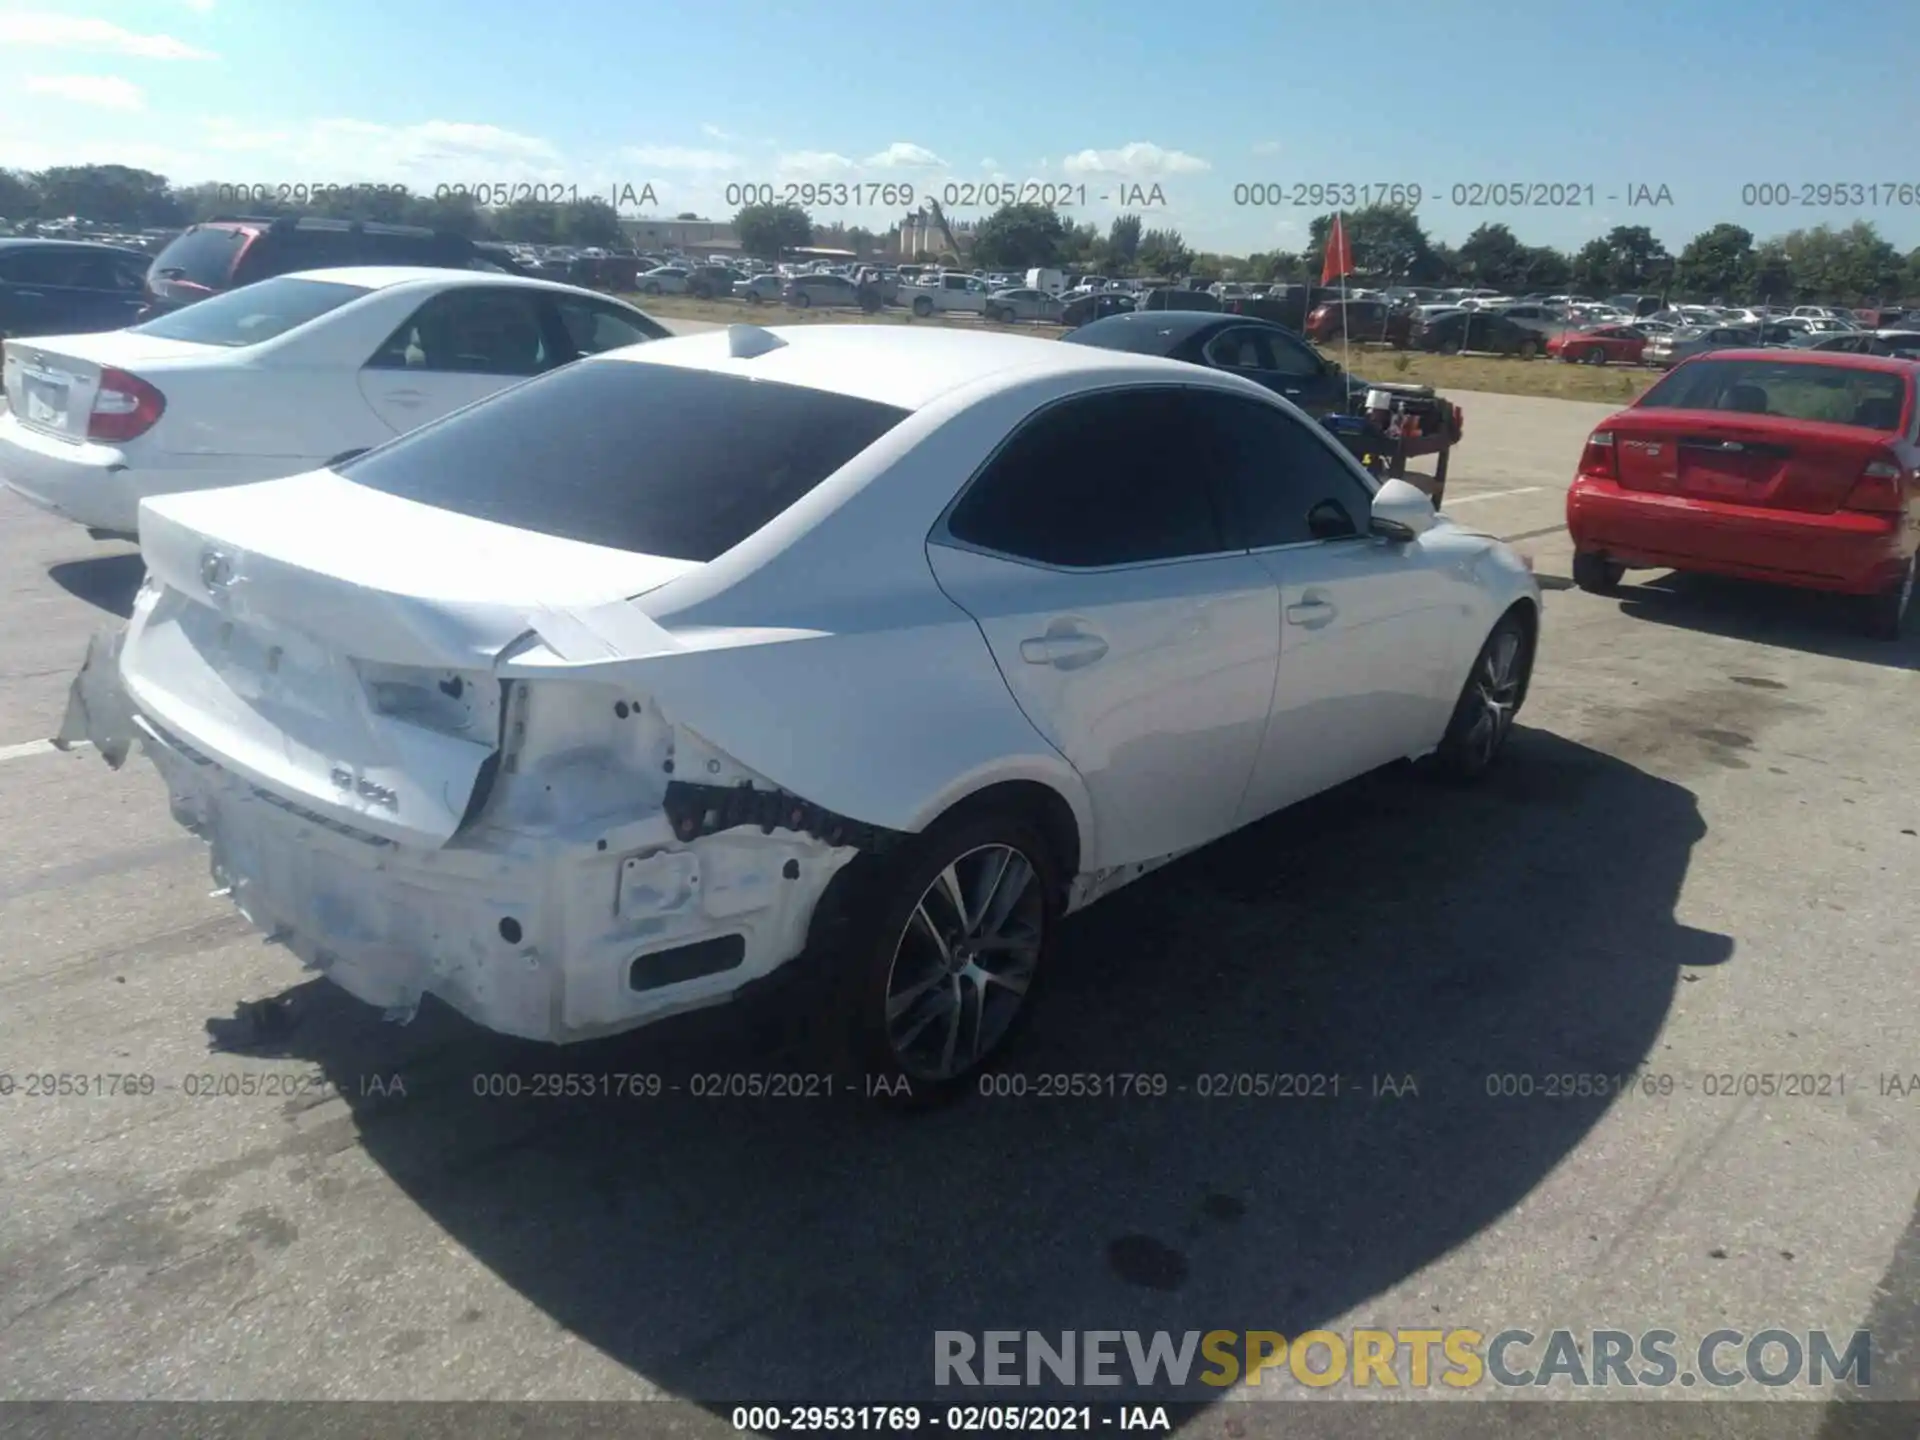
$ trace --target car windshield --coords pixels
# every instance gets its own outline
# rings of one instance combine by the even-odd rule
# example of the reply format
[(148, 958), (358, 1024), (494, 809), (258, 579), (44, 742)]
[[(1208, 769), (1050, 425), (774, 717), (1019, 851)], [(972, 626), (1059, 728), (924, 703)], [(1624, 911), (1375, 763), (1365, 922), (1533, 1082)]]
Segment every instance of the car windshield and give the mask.
[(1637, 409), (1730, 410), (1795, 420), (1824, 422), (1878, 431), (1899, 430), (1907, 414), (1908, 379), (1897, 373), (1860, 366), (1802, 363), (1786, 360), (1702, 359), (1681, 366), (1649, 390), (1637, 403)]
[(268, 280), (218, 295), (132, 328), (134, 334), (238, 349), (273, 339), (371, 292), (369, 288), (336, 282), (282, 277)]
[(842, 394), (709, 371), (595, 358), (561, 368), (369, 452), (339, 468), (345, 478), (382, 492), (516, 528), (646, 554), (705, 563), (753, 535), (912, 413)]

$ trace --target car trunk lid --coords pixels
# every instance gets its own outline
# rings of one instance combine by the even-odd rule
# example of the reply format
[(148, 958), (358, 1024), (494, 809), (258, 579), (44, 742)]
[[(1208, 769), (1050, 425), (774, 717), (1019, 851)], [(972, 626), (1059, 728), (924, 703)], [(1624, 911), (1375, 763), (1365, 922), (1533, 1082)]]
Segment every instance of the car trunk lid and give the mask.
[(1624, 412), (1608, 424), (1614, 434), (1620, 485), (1627, 489), (1806, 513), (1833, 513), (1845, 503), (1867, 465), (1884, 454), (1890, 435), (1852, 426), (1714, 410), (1650, 409)]
[(132, 330), (6, 341), (0, 372), (9, 409), (26, 427), (71, 441), (85, 441), (103, 372), (113, 370), (136, 373), (158, 362), (173, 362), (223, 353), (218, 347), (142, 335)]
[(171, 741), (237, 773), (273, 797), (371, 836), (423, 846), (441, 846), (458, 831), (483, 770), (499, 748), (501, 688), (492, 671), (499, 654), (551, 610), (607, 604), (653, 589), (698, 565), (521, 531), (372, 491), (326, 471), (291, 479), (149, 500), (141, 509), (141, 542), (151, 577), (121, 655), (122, 678), (138, 710)]

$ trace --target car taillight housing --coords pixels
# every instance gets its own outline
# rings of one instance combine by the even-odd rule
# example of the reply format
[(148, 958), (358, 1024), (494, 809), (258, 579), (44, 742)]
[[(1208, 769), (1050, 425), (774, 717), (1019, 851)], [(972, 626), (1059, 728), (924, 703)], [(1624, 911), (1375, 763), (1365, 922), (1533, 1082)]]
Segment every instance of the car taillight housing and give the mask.
[(1577, 473), (1581, 476), (1613, 480), (1618, 479), (1617, 453), (1613, 432), (1606, 430), (1597, 430), (1590, 435), (1583, 450)]
[(88, 422), (87, 439), (116, 443), (131, 440), (147, 432), (158, 422), (165, 410), (165, 397), (150, 383), (126, 372), (104, 367)]
[(1843, 508), (1850, 511), (1895, 515), (1901, 514), (1906, 509), (1906, 492), (1910, 477), (1897, 461), (1890, 459), (1876, 459), (1865, 466)]

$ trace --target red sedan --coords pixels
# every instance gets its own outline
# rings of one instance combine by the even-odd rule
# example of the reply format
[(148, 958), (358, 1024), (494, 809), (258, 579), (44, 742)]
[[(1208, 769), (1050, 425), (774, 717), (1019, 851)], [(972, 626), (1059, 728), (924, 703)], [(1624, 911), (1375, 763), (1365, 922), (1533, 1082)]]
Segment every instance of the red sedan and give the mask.
[(1583, 591), (1613, 593), (1628, 568), (1655, 568), (1705, 572), (1859, 596), (1867, 629), (1885, 639), (1899, 638), (1912, 610), (1920, 524), (1920, 361), (1838, 353), (1725, 349), (1682, 362), (1630, 407), (1604, 421), (1589, 437), (1567, 499), (1567, 524), (1575, 546), (1573, 579)]
[(1564, 361), (1591, 364), (1622, 363), (1639, 364), (1648, 336), (1628, 326), (1599, 326), (1588, 329), (1552, 335), (1546, 342), (1547, 353)]

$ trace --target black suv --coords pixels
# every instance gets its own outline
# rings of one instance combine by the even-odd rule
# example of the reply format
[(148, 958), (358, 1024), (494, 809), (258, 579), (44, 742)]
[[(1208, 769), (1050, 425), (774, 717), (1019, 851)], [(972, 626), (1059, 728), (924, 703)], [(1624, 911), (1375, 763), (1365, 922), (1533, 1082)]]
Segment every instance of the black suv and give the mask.
[(146, 319), (259, 280), (297, 271), (365, 265), (408, 265), (521, 273), (503, 250), (491, 249), (458, 234), (411, 226), (309, 217), (222, 217), (189, 227), (156, 256), (146, 274), (146, 306), (140, 318)]

